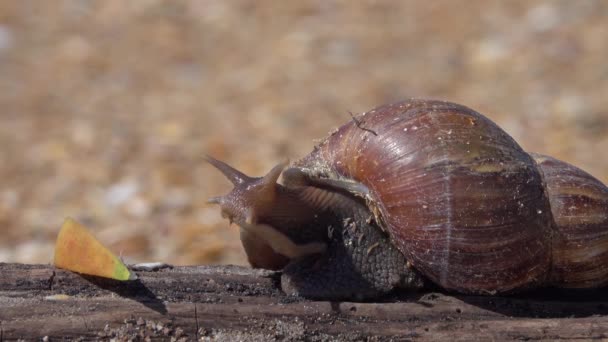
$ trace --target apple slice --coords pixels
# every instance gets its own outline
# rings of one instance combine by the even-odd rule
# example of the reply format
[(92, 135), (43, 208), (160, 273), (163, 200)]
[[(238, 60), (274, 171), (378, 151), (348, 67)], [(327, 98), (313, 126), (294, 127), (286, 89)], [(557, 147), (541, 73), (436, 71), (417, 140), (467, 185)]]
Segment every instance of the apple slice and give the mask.
[(80, 273), (124, 281), (137, 279), (136, 274), (130, 271), (121, 260), (104, 246), (82, 225), (68, 217), (63, 224), (57, 238), (55, 247), (54, 264), (57, 267)]

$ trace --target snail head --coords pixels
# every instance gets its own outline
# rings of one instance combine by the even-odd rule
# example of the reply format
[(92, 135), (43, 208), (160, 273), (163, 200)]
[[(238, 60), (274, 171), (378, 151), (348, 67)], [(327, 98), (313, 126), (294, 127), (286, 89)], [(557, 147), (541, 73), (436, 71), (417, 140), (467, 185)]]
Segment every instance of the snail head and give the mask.
[(252, 262), (260, 253), (254, 246), (264, 245), (269, 247), (274, 253), (291, 259), (310, 254), (320, 253), (326, 249), (325, 233), (322, 225), (311, 225), (311, 218), (315, 217), (311, 208), (301, 197), (303, 188), (288, 188), (276, 182), (288, 163), (286, 161), (273, 167), (264, 177), (252, 177), (248, 176), (225, 163), (211, 157), (206, 157), (207, 161), (221, 172), (235, 186), (227, 195), (210, 198), (208, 202), (220, 205), (222, 217), (241, 226), (241, 239), (248, 255), (252, 265), (259, 264), (268, 264), (270, 257), (260, 262)]
[(287, 163), (282, 163), (277, 165), (263, 177), (252, 177), (248, 176), (225, 163), (214, 158), (207, 156), (206, 160), (221, 172), (234, 186), (233, 190), (224, 196), (211, 197), (207, 202), (220, 205), (222, 216), (242, 227), (253, 225), (259, 223), (259, 216), (273, 210), (272, 208), (275, 204), (279, 185), (277, 181)]

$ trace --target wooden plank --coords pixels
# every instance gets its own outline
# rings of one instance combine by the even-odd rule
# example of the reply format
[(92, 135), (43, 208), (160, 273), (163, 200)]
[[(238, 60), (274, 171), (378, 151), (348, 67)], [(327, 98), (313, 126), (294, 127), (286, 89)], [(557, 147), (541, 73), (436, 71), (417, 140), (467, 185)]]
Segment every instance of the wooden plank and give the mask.
[(133, 338), (137, 336), (162, 340), (171, 337), (188, 341), (206, 336), (214, 340), (286, 340), (364, 339), (381, 340), (395, 338), (410, 340), (505, 340), (604, 339), (608, 338), (608, 297), (605, 290), (575, 291), (543, 291), (520, 296), (506, 297), (456, 296), (443, 293), (420, 293), (398, 294), (375, 303), (330, 302), (300, 300), (287, 297), (277, 288), (280, 273), (232, 266), (177, 267), (156, 272), (138, 272), (139, 281), (125, 283), (75, 274), (44, 265), (0, 264), (0, 335), (2, 340), (23, 339), (37, 339), (47, 336), (51, 339)]

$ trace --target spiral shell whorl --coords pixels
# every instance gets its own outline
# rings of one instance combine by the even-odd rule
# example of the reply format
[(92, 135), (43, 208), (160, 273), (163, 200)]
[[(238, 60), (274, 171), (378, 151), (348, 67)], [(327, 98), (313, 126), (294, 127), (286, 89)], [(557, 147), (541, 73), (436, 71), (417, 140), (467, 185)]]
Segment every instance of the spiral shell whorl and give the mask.
[(568, 288), (585, 288), (600, 287), (608, 285), (608, 188), (598, 180), (584, 171), (574, 166), (551, 157), (532, 153), (533, 157), (537, 163), (543, 177), (547, 194), (550, 199), (555, 231), (553, 235), (553, 256), (551, 285)]
[(451, 103), (437, 101), (410, 100), (380, 107), (361, 115), (341, 127), (322, 142), (310, 155), (295, 163), (315, 176), (348, 179), (360, 182), (370, 189), (372, 212), (378, 212), (387, 232), (409, 262), (422, 273), (444, 288), (467, 293), (494, 293), (535, 286), (546, 282), (550, 274), (552, 222), (551, 211), (536, 164), (511, 137), (488, 119), (471, 109)]

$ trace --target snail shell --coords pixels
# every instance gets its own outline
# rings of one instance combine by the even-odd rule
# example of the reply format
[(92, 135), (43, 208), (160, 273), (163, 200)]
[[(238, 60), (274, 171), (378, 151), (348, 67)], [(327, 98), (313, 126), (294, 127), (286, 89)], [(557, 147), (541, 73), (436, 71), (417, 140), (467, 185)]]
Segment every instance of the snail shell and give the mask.
[(370, 210), (411, 265), (430, 280), (444, 288), (466, 293), (496, 293), (541, 286), (576, 287), (594, 287), (608, 284), (608, 189), (599, 181), (577, 168), (549, 157), (527, 153), (506, 133), (489, 119), (469, 108), (449, 102), (418, 100), (408, 101), (382, 106), (361, 115), (342, 126), (318, 145), (311, 154), (294, 163), (293, 167), (306, 174), (310, 181), (338, 179), (362, 184), (366, 190), (358, 194), (365, 197)]

